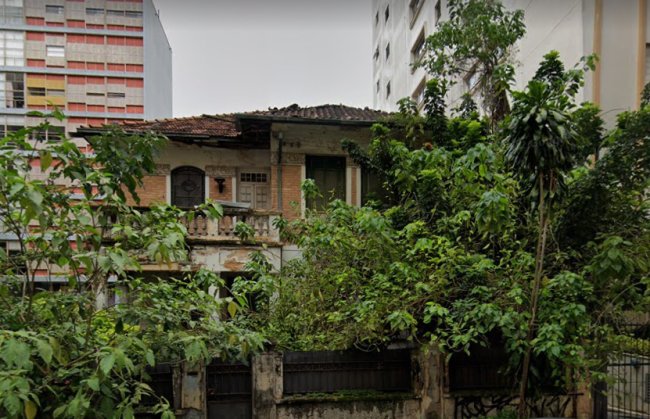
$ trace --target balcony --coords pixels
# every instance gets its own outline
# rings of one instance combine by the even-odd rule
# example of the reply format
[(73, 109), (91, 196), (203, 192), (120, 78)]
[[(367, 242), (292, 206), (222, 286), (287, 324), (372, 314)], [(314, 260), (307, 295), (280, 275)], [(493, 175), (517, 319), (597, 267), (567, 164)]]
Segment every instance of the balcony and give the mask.
[(188, 232), (188, 240), (192, 241), (229, 242), (239, 243), (240, 239), (235, 235), (235, 227), (239, 221), (247, 224), (252, 227), (254, 234), (252, 241), (263, 243), (280, 243), (279, 231), (273, 227), (275, 219), (280, 217), (279, 213), (275, 212), (263, 211), (247, 209), (243, 210), (224, 208), (224, 216), (217, 220), (211, 219), (201, 212), (197, 212), (191, 220), (183, 219), (182, 221)]

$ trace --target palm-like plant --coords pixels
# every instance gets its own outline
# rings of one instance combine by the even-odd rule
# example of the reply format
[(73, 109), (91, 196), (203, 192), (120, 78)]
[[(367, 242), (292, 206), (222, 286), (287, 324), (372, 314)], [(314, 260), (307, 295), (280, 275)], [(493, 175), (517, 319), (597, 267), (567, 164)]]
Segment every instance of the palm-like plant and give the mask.
[(517, 92), (513, 94), (514, 100), (512, 111), (507, 128), (507, 145), (506, 158), (514, 171), (525, 181), (530, 182), (532, 196), (537, 204), (538, 216), (538, 236), (536, 252), (536, 260), (531, 297), (531, 315), (529, 321), (527, 336), (527, 345), (524, 356), (520, 386), (519, 417), (524, 419), (526, 412), (525, 400), (532, 349), (531, 342), (534, 337), (534, 327), (536, 319), (541, 280), (543, 275), (543, 266), (547, 235), (553, 199), (567, 172), (573, 168), (575, 163), (575, 154), (578, 148), (576, 142), (577, 136), (572, 119), (571, 111), (573, 104), (562, 86), (543, 79), (530, 81), (525, 92)]

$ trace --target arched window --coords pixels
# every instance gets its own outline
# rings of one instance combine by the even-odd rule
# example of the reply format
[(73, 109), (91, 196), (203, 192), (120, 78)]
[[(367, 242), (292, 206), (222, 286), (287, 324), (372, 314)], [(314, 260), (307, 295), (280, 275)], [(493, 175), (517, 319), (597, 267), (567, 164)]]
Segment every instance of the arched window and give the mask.
[(205, 179), (204, 172), (197, 168), (189, 166), (183, 166), (173, 170), (171, 174), (171, 203), (181, 208), (190, 208), (196, 205), (201, 205), (205, 200)]

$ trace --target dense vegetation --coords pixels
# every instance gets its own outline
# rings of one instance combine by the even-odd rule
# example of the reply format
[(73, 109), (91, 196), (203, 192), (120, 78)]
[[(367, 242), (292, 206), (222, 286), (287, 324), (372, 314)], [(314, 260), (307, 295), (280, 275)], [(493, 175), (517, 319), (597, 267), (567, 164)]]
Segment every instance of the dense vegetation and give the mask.
[[(20, 246), (17, 252), (0, 252), (3, 280), (0, 284), (0, 415), (4, 417), (132, 417), (146, 399), (151, 409), (165, 417), (173, 416), (167, 401), (154, 395), (147, 383), (147, 368), (161, 361), (187, 360), (191, 362), (218, 356), (224, 359), (242, 357), (262, 346), (259, 335), (242, 328), (235, 319), (219, 320), (220, 312), (237, 310), (236, 302), (216, 298), (207, 291), (223, 284), (215, 273), (204, 271), (176, 279), (137, 275), (143, 262), (169, 263), (186, 259), (185, 228), (179, 220), (193, 215), (170, 207), (153, 207), (147, 212), (140, 212), (127, 205), (126, 196), (133, 195), (144, 174), (153, 169), (155, 153), (165, 140), (154, 135), (133, 136), (114, 130), (92, 140), (93, 155), (82, 154), (72, 141), (33, 143), (26, 140), (34, 129), (48, 129), (49, 124), (37, 128), (21, 130), (0, 141), (0, 223), (5, 234), (13, 234)], [(109, 279), (113, 281), (119, 304), (105, 304)], [(207, 202), (202, 209), (214, 217), (221, 216), (221, 207)], [(62, 288), (52, 293), (49, 288), (58, 285), (54, 276), (58, 270)], [(37, 277), (45, 268), (49, 268), (50, 277)], [(34, 176), (34, 165), (40, 168), (41, 176)], [(52, 117), (63, 117), (57, 112)]]

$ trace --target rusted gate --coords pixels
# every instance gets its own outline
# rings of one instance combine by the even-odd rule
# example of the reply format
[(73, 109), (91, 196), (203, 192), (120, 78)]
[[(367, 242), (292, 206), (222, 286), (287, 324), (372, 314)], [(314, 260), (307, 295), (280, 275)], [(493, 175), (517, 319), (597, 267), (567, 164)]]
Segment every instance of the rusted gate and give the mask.
[(283, 358), (283, 394), (296, 394), (320, 392), (324, 393), (348, 390), (360, 390), (404, 392), (412, 390), (411, 369), (411, 358), (409, 350), (388, 350), (379, 352), (343, 351), (291, 352), (285, 352)]
[(251, 366), (240, 363), (229, 363), (218, 360), (215, 360), (206, 367), (206, 387), (208, 411), (208, 418), (213, 419), (248, 419), (252, 417), (252, 387)]
[[(146, 371), (150, 378), (147, 382), (155, 394), (159, 397), (164, 397), (172, 408), (174, 407), (173, 368), (171, 364), (159, 364), (154, 367), (148, 367)], [(150, 407), (155, 405), (158, 401), (158, 399), (154, 397), (143, 397), (141, 404), (144, 407)], [(154, 418), (159, 416), (149, 414), (138, 414), (138, 418)]]

